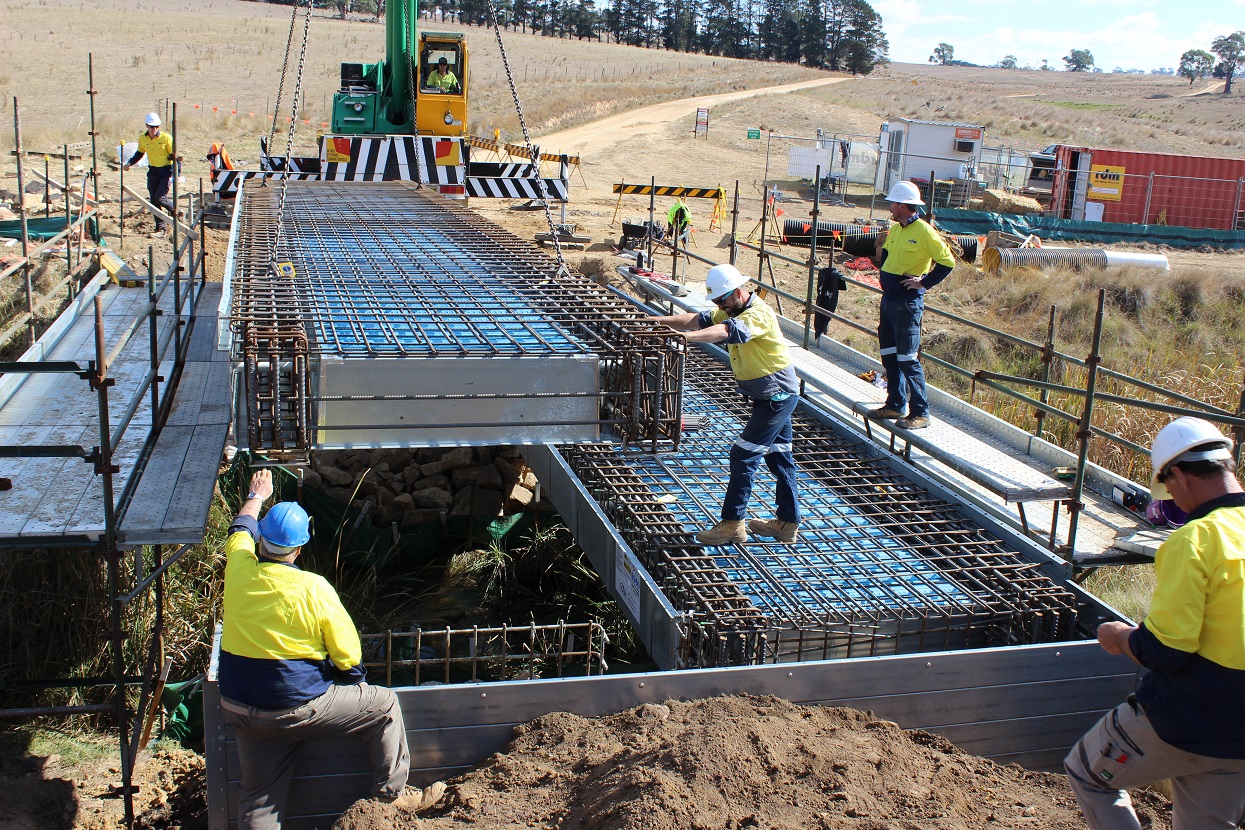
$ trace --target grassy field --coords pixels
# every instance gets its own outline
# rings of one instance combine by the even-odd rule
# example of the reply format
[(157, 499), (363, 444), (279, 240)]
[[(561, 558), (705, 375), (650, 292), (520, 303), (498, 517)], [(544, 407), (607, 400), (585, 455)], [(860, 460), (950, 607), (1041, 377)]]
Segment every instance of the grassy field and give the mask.
[(827, 91), (828, 101), (891, 116), (978, 123), (987, 128), (987, 141), (1041, 147), (1053, 143), (1239, 158), (1245, 147), (1245, 93), (1237, 88), (1227, 97), (1217, 92), (1194, 93), (1207, 88), (1200, 82), (1191, 90), (1183, 78), (1165, 76), (1073, 73), (896, 64), (860, 80)]
[[(25, 146), (42, 150), (85, 140), (88, 127), (88, 54), (93, 57), (97, 123), (104, 146), (138, 138), (144, 113), (178, 103), (178, 140), (197, 159), (212, 140), (230, 141), (236, 159), (256, 152), (255, 137), (267, 132), (280, 85), (291, 7), (233, 0), (192, 3), (185, 0), (146, 0), (139, 6), (108, 0), (88, 7), (68, 0), (1, 0), (0, 46), (9, 57), (0, 73), (0, 87), (11, 123), (13, 98), (20, 100)], [(801, 68), (506, 32), (503, 40), (529, 128), (541, 134), (649, 103), (818, 77), (825, 73)], [(377, 61), (384, 57), (384, 26), (369, 19), (347, 20), (317, 16), (312, 19), (303, 76), (303, 102), (296, 137), (296, 154), (310, 154), (330, 115), (332, 95), (338, 88), (342, 61)], [(496, 39), (491, 29), (421, 21), (426, 28), (465, 31), (470, 54), (471, 131), (488, 135), (500, 128), (506, 141), (522, 138)], [(301, 17), (296, 26), (281, 113), (288, 116), (303, 30)], [(11, 170), (12, 128), (0, 131), (5, 170)]]

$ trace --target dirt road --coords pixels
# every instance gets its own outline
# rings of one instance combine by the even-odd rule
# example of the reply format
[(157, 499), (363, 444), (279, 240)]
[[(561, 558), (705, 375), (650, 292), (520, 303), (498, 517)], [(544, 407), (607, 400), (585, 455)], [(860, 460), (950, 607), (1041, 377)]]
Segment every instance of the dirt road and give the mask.
[(553, 133), (539, 138), (540, 145), (547, 148), (559, 147), (558, 152), (577, 153), (581, 155), (598, 154), (621, 142), (632, 141), (661, 133), (667, 125), (694, 110), (756, 97), (786, 94), (794, 91), (811, 89), (850, 80), (847, 76), (820, 79), (764, 88), (688, 98), (649, 106), (612, 116), (581, 126)]

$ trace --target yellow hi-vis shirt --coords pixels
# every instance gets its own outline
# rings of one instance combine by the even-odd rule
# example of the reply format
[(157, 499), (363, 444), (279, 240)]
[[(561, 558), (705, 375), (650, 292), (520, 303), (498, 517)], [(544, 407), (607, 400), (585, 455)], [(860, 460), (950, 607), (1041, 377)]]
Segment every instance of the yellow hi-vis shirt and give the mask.
[(725, 344), (732, 370), (737, 380), (746, 381), (774, 374), (790, 366), (792, 362), (775, 313), (769, 306), (754, 295), (753, 299), (744, 310), (733, 318), (725, 310), (719, 309), (712, 311), (709, 317), (711, 324), (725, 323), (730, 318), (747, 329), (748, 339), (743, 342), (731, 342), (730, 338)]
[(283, 563), (259, 561), (256, 554), (256, 539), (247, 528), (254, 523), (240, 518), (227, 540), (220, 669), (220, 693), (230, 699), (262, 709), (283, 709), (298, 706), (323, 694), (334, 682), (356, 683), (363, 679), (361, 642), (356, 629), (337, 594), (323, 577)]
[(1195, 653), (1225, 668), (1245, 671), (1245, 507), (1223, 507), (1172, 532), (1155, 556), (1156, 587), (1144, 626), (1164, 645), (1188, 653)]
[(170, 134), (162, 131), (154, 139), (145, 131), (138, 139), (138, 151), (146, 155), (149, 167), (158, 168), (170, 166), (170, 157), (173, 153), (173, 142)]
[(955, 265), (954, 255), (936, 230), (927, 222), (918, 219), (904, 226), (896, 222), (891, 225), (883, 248), (888, 254), (882, 267), (885, 272), (902, 276), (924, 276), (935, 262), (951, 267)]

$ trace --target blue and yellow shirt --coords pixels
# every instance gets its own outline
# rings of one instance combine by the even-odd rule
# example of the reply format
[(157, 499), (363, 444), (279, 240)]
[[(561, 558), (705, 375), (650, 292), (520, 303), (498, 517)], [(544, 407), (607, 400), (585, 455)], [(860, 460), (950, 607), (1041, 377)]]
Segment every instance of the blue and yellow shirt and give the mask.
[(170, 157), (173, 153), (173, 142), (170, 134), (162, 131), (154, 139), (145, 131), (139, 138), (137, 151), (130, 161), (131, 166), (145, 154), (148, 159), (148, 166), (152, 168), (162, 168), (170, 166)]
[[(949, 247), (935, 228), (928, 223), (919, 219), (914, 219), (905, 226), (897, 222), (890, 226), (883, 248), (885, 255), (880, 276), (882, 290), (888, 293), (908, 291), (900, 284), (905, 276), (923, 277), (924, 288), (915, 290), (921, 294), (925, 288), (931, 288), (943, 279), (955, 265), (955, 259)], [(925, 276), (935, 264), (944, 266)]]
[(731, 367), (741, 391), (747, 396), (762, 400), (783, 399), (799, 393), (799, 384), (786, 342), (781, 333), (777, 316), (769, 306), (752, 293), (748, 302), (743, 309), (733, 314), (722, 309), (701, 312), (697, 319), (698, 329), (724, 323), (729, 334), (725, 343)]
[(1129, 647), (1142, 665), (1150, 670), (1142, 680), (1136, 695), (1160, 739), (1195, 755), (1245, 760), (1245, 562), (1245, 494), (1237, 493), (1216, 498), (1193, 511), (1185, 525), (1172, 533), (1155, 555), (1156, 586), (1149, 613), (1140, 627), (1130, 635)]
[(257, 556), (258, 524), (253, 517), (241, 516), (236, 520), (227, 539), (222, 639), (219, 666), (219, 686), (222, 697), (267, 711), (294, 708), (322, 695), (334, 683), (350, 686), (365, 679), (359, 634), (335, 591), (324, 578), (289, 564)]

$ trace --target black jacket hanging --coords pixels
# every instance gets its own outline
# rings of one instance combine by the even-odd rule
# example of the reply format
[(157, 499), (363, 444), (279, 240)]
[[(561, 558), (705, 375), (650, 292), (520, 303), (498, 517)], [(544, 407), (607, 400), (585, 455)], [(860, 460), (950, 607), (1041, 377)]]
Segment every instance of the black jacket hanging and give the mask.
[[(842, 273), (832, 266), (828, 266), (820, 269), (816, 305), (820, 308), (832, 312), (837, 310), (839, 299), (839, 292), (847, 287), (847, 283)], [(831, 318), (820, 311), (815, 313), (814, 322), (814, 333), (817, 338), (825, 333)]]

